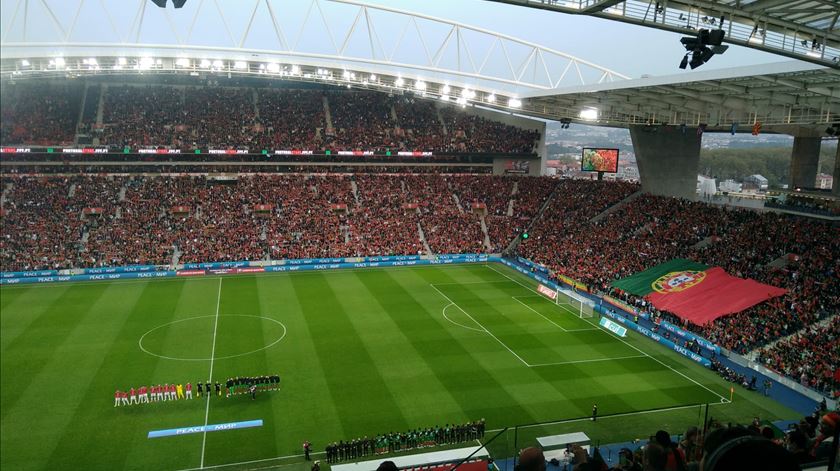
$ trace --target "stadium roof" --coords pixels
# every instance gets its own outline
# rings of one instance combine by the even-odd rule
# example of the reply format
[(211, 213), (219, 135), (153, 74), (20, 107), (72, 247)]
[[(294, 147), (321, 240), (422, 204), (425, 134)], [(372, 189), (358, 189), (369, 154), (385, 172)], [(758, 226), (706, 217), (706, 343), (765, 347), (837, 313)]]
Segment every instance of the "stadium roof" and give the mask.
[(670, 0), (666, 1), (650, 0), (489, 0), (497, 2), (543, 9), (572, 14), (584, 14), (691, 35), (701, 28), (711, 29), (722, 28), (726, 31), (726, 42), (832, 67), (840, 67), (840, 0)]
[(749, 130), (754, 123), (761, 123), (764, 131), (774, 131), (787, 133), (823, 133), (827, 124), (836, 123), (840, 118), (840, 70), (792, 61), (765, 65), (695, 72), (684, 74), (627, 80), (615, 83), (569, 87), (549, 92), (536, 92), (523, 97), (522, 113), (552, 119), (570, 118), (575, 121), (601, 125), (616, 126), (652, 123), (695, 126), (699, 124), (708, 124), (708, 130), (730, 131), (733, 124), (741, 125), (740, 131)]
[(367, 74), (402, 76), (407, 79), (509, 94), (573, 85), (627, 79), (622, 74), (574, 56), (527, 41), (471, 25), (383, 6), (370, 5), (352, 0), (304, 0), (293, 2), (278, 0), (188, 0), (182, 8), (159, 8), (150, 0), (36, 0), (3, 0), (0, 12), (0, 46), (4, 60), (2, 73), (20, 72), (19, 79), (38, 74), (34, 63), (61, 58), (69, 69), (76, 61), (69, 58), (94, 58), (99, 63), (122, 57), (132, 63), (145, 57), (156, 61), (170, 57), (198, 63), (219, 61), (225, 66), (239, 62), (323, 67)]

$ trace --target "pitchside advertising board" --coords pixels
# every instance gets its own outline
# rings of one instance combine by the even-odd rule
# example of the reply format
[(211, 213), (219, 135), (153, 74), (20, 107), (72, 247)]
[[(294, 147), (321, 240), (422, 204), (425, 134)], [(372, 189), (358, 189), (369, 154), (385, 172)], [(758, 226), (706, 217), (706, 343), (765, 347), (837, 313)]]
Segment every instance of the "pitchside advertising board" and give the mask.
[(618, 169), (619, 149), (605, 148), (583, 148), (581, 163), (581, 171), (608, 173), (617, 173)]

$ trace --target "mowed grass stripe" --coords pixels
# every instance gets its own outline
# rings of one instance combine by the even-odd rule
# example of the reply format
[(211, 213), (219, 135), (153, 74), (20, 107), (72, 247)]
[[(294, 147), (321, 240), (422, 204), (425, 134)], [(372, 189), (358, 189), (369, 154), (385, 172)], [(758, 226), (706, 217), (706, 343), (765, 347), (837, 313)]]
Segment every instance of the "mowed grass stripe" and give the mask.
[[(64, 333), (64, 337), (49, 359), (36, 371), (22, 369), (9, 373), (15, 376), (29, 376), (29, 383), (25, 389), (12, 389), (18, 393), (19, 401), (12, 406), (3, 419), (3, 441), (8, 440), (13, 447), (17, 440), (25, 439), (37, 444), (26, 448), (27, 453), (15, 454), (9, 459), (21, 461), (12, 467), (25, 468), (40, 468), (48, 465), (50, 456), (63, 438), (67, 436), (77, 426), (86, 427), (89, 423), (73, 424), (76, 410), (82, 406), (88, 387), (117, 337), (125, 320), (142, 292), (142, 285), (128, 292), (115, 287), (103, 286), (92, 304), (80, 310), (82, 314), (74, 328)], [(57, 318), (64, 315), (64, 306), (54, 306), (45, 317)], [(113, 388), (102, 392), (100, 405), (112, 400)], [(32, 411), (41, 408), (49, 410), (49, 414), (33, 416)]]
[[(158, 360), (142, 357), (134, 338), (148, 327), (149, 313), (159, 313), (155, 320), (163, 320), (167, 314), (174, 314), (185, 283), (160, 286), (140, 285), (129, 287), (115, 286), (120, 291), (141, 291), (127, 316), (115, 316), (114, 321), (121, 324), (106, 352), (101, 357), (101, 362), (88, 385), (69, 422), (71, 426), (89, 429), (89, 433), (80, 435), (69, 433), (64, 435), (47, 461), (48, 467), (55, 469), (69, 466), (75, 468), (91, 468), (90, 458), (77, 451), (98, 449), (94, 467), (115, 469), (126, 468), (128, 454), (134, 446), (145, 444), (146, 439), (145, 432), (156, 425), (157, 418), (152, 416), (150, 407), (118, 410), (112, 407), (112, 392), (118, 387), (123, 390), (131, 385), (137, 386), (148, 384)], [(105, 443), (117, 432), (127, 439), (121, 446), (99, 448), (98, 444)], [(124, 379), (125, 383), (114, 385), (114, 378), (122, 373), (127, 362), (132, 365), (131, 372)]]
[(580, 319), (560, 306), (547, 304), (554, 311), (544, 314), (534, 310), (527, 303), (532, 302), (532, 298), (526, 298), (522, 301), (515, 300), (514, 296), (527, 295), (529, 290), (507, 279), (508, 283), (496, 283), (484, 285), (465, 285), (465, 289), (484, 302), (493, 306), (514, 324), (542, 341), (546, 348), (542, 350), (532, 345), (536, 357), (544, 361), (529, 361), (531, 365), (626, 357), (642, 355), (618, 341), (607, 332), (587, 324), (589, 330), (570, 332), (566, 332), (560, 322), (564, 322), (572, 328), (580, 329)]
[[(350, 318), (370, 352), (392, 395), (402, 410), (411, 428), (432, 426), (443, 417), (465, 420), (467, 415), (434, 368), (435, 364), (441, 362), (441, 356), (448, 355), (447, 349), (439, 349), (437, 358), (428, 358), (416, 348), (418, 343), (434, 344), (441, 340), (442, 332), (441, 324), (430, 320), (429, 313), (419, 304), (410, 302), (406, 297), (406, 289), (393, 274), (382, 271), (375, 273), (352, 274), (348, 277), (331, 277), (330, 281), (336, 293), (344, 293), (341, 297), (349, 311), (355, 314)], [(469, 358), (452, 359), (469, 362)], [(451, 368), (458, 367), (455, 363), (449, 362)], [(373, 434), (387, 430), (371, 430)], [(361, 296), (351, 296), (355, 292)]]
[[(443, 327), (444, 336), (438, 344), (432, 344), (410, 337), (416, 348), (430, 358), (427, 362), (440, 370), (439, 375), (463, 408), (473, 419), (486, 418), (492, 427), (536, 420), (544, 414), (548, 408), (555, 408), (564, 396), (540, 380), (537, 376), (487, 334), (474, 332), (465, 337), (454, 337), (451, 332), (463, 329), (436, 322)], [(436, 298), (440, 308), (449, 303), (430, 287), (405, 292), (412, 302), (428, 306), (427, 314), (430, 319), (439, 319), (433, 304)], [(423, 284), (455, 282), (448, 271), (417, 270), (410, 274)], [(450, 364), (458, 365), (462, 358), (471, 359), (461, 368), (456, 370), (450, 369)], [(440, 349), (451, 351), (450, 355), (433, 362), (431, 358), (440, 357)], [(411, 329), (412, 323), (401, 322), (402, 329)]]
[(349, 318), (350, 314), (325, 279), (328, 275), (320, 274), (303, 277), (290, 277), (299, 301), (303, 308), (310, 331), (314, 334), (316, 351), (324, 371), (329, 391), (343, 429), (349, 437), (364, 435), (380, 428), (382, 423), (390, 423), (395, 430), (407, 430), (408, 424), (402, 412), (391, 395), (383, 378)]
[(32, 382), (55, 356), (57, 351), (69, 341), (70, 334), (80, 329), (87, 331), (81, 324), (89, 305), (94, 303), (108, 291), (108, 285), (99, 285), (64, 291), (56, 300), (43, 299), (40, 301), (33, 299), (31, 304), (24, 310), (37, 317), (7, 347), (13, 354), (3, 355), (2, 390), (7, 393), (0, 395), (0, 416), (4, 425), (9, 414), (15, 410), (15, 406), (24, 396)]
[[(308, 313), (303, 310), (290, 276), (282, 277), (267, 277), (259, 276), (261, 304), (267, 314), (280, 320), (287, 326), (288, 334), (283, 341), (265, 352), (273, 367), (281, 376), (281, 391), (274, 396), (276, 416), (268, 418), (277, 422), (275, 438), (279, 455), (292, 455), (301, 453), (300, 445), (304, 439), (310, 440), (316, 450), (320, 449), (329, 441), (349, 436), (344, 430), (329, 387), (329, 383), (317, 352), (316, 343), (326, 340), (321, 332), (311, 331), (307, 319), (320, 313)], [(271, 457), (263, 453), (255, 453), (251, 459)], [(317, 423), (317, 433), (312, 433), (312, 423)]]
[[(200, 459), (201, 434), (193, 434), (161, 439), (147, 439), (148, 431), (200, 425), (204, 424), (205, 402), (196, 398), (191, 401), (168, 402), (152, 404), (148, 406), (113, 410), (122, 420), (131, 425), (133, 430), (126, 460), (128, 468), (148, 463), (148, 467), (162, 469), (196, 466)], [(174, 321), (215, 314), (218, 279), (195, 278), (182, 281), (180, 291), (168, 301), (164, 300), (143, 312), (141, 321), (131, 335), (135, 343), (143, 333), (158, 326), (167, 325), (155, 332), (160, 336), (156, 346), (160, 349), (159, 354), (172, 357), (202, 355), (210, 357), (213, 317), (170, 324)], [(190, 381), (195, 389), (197, 380), (206, 380), (209, 367), (209, 361), (184, 361), (159, 358), (140, 351), (138, 345), (135, 353), (128, 352), (123, 361), (137, 361), (141, 368), (135, 377), (133, 366), (131, 377), (116, 371), (111, 375), (124, 387), (129, 386), (136, 381), (146, 381), (150, 384), (178, 383), (185, 384)], [(170, 284), (151, 282), (149, 287), (160, 297), (166, 299)], [(118, 286), (129, 287), (133, 285), (126, 284)]]
[(3, 290), (0, 296), (3, 305), (0, 309), (0, 353), (6, 352), (7, 348), (35, 322), (68, 291), (68, 287), (57, 286), (53, 290)]
[[(216, 360), (214, 366), (214, 381), (224, 384), (228, 378), (238, 376), (262, 376), (272, 372), (267, 358), (268, 349), (233, 358), (218, 358), (256, 350), (275, 341), (278, 330), (270, 321), (241, 316), (263, 316), (275, 318), (268, 310), (263, 310), (260, 300), (260, 285), (254, 276), (225, 279), (222, 288), (222, 298), (216, 342)], [(277, 422), (271, 418), (278, 416), (274, 407), (277, 393), (260, 393), (254, 401), (247, 395), (219, 398), (214, 392), (209, 411), (209, 423), (213, 424), (258, 419), (264, 419), (263, 427), (220, 433), (211, 433), (207, 435), (205, 450), (205, 466), (232, 461), (249, 460), (256, 456), (278, 456), (278, 450), (275, 436), (278, 431)]]

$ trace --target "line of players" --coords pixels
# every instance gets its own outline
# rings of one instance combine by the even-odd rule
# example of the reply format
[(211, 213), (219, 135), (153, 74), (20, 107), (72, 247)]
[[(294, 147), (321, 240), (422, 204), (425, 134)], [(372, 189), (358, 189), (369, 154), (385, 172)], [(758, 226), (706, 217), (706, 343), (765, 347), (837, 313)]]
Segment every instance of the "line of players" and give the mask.
[(229, 378), (225, 383), (227, 390), (227, 396), (250, 393), (253, 396), (256, 391), (263, 391), (279, 389), (280, 379), (280, 375), (265, 375), (267, 376), (247, 377), (237, 377)]
[[(193, 399), (191, 382), (185, 385), (168, 383), (163, 385), (141, 386), (137, 388), (132, 387), (127, 391), (116, 390), (114, 396), (115, 400), (114, 407), (125, 406), (137, 404), (147, 404), (151, 402), (162, 402), (172, 400)], [(271, 376), (249, 377), (240, 377), (228, 379), (226, 383), (227, 389), (227, 397), (233, 394), (244, 393), (250, 393), (253, 397), (257, 390), (271, 390), (279, 388), (280, 377), (276, 374)], [(223, 386), (217, 381), (214, 386), (211, 382), (196, 382), (196, 396), (200, 397), (204, 394), (210, 394), (214, 393), (221, 398), (223, 391)]]
[(327, 445), (326, 450), (326, 458), (328, 463), (334, 463), (340, 461), (354, 459), (375, 454), (392, 453), (417, 448), (422, 448), (446, 444), (458, 443), (483, 438), (485, 431), (485, 419), (478, 421), (461, 424), (447, 424), (443, 427), (438, 426), (429, 428), (412, 430), (404, 433), (392, 433), (378, 435), (372, 438), (365, 437), (345, 442), (341, 441)]

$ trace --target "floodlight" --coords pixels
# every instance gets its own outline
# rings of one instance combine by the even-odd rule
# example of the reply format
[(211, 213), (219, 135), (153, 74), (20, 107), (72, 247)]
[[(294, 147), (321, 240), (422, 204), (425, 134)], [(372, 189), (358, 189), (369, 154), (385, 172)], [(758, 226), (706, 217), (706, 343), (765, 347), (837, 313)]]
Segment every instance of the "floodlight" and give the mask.
[(299, 66), (297, 65), (292, 65), (291, 68), (291, 73), (296, 75), (299, 74), (300, 74), (301, 70)]
[(467, 103), (467, 100), (464, 96), (460, 97), (455, 102), (463, 107), (465, 107)]
[(447, 95), (450, 93), (451, 89), (448, 84), (446, 84), (442, 87), (441, 92), (442, 93)]
[(425, 91), (426, 89), (426, 83), (420, 80), (418, 80), (415, 84), (415, 89), (419, 91)]
[(63, 68), (66, 64), (65, 59), (62, 57), (56, 57), (54, 61), (56, 68)]
[(24, 59), (22, 60), (21, 61), (21, 66), (24, 67), (28, 67), (30, 66), (30, 62), (28, 60)]
[(210, 61), (206, 59), (202, 59), (199, 64), (201, 68), (210, 68), (211, 64), (211, 62)]
[(491, 93), (491, 94), (487, 96), (486, 101), (489, 103), (494, 103), (496, 100), (496, 98), (495, 94)]
[(224, 63), (220, 60), (214, 60), (212, 64), (214, 68), (219, 69), (223, 68), (224, 67)]
[(373, 82), (377, 81), (377, 76), (374, 74), (370, 74), (369, 79), (369, 80)]
[(404, 84), (404, 80), (400, 77), (398, 77), (395, 82), (395, 86), (400, 87), (402, 87)]
[(267, 68), (268, 72), (274, 73), (278, 73), (280, 70), (280, 65), (276, 63), (269, 63), (268, 65), (267, 63)]
[(117, 60), (118, 65), (122, 66), (127, 65), (127, 59), (124, 57), (119, 57)]
[(184, 67), (182, 68), (190, 67), (190, 60), (187, 58), (179, 58), (175, 60), (175, 65), (179, 67)]
[(351, 74), (349, 71), (345, 70), (344, 70), (342, 75), (345, 80), (349, 80), (351, 76)]
[(514, 98), (510, 98), (508, 102), (508, 106), (514, 108), (519, 108), (522, 106), (522, 102), (518, 99)]
[(585, 108), (580, 111), (579, 116), (582, 119), (586, 120), (593, 121), (598, 119), (598, 110), (594, 108)]

